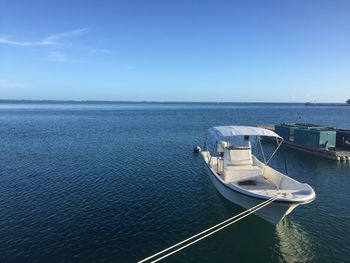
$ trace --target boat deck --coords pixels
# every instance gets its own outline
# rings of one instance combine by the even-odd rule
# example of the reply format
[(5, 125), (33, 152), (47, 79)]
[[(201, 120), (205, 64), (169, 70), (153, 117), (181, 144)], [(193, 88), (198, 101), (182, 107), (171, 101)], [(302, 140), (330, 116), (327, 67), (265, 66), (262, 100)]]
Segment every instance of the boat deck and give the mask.
[(230, 183), (236, 186), (238, 186), (246, 190), (258, 195), (269, 196), (274, 196), (277, 194), (281, 194), (284, 196), (282, 197), (290, 198), (295, 197), (296, 191), (294, 190), (290, 190), (278, 189), (274, 183), (264, 178), (264, 182), (257, 182), (253, 185), (243, 185), (235, 183)]
[[(302, 191), (294, 189), (282, 189), (277, 187), (275, 183), (268, 179), (262, 175), (263, 180), (258, 180), (253, 182), (249, 182), (250, 180), (238, 182), (227, 182), (225, 183), (230, 184), (236, 187), (240, 187), (241, 188), (257, 195), (265, 196), (269, 198), (278, 194), (282, 194), (282, 197), (288, 199), (293, 199), (304, 198), (305, 196), (310, 194), (309, 191)], [(221, 178), (222, 176), (217, 171), (217, 157), (212, 157), (211, 162), (211, 167)]]

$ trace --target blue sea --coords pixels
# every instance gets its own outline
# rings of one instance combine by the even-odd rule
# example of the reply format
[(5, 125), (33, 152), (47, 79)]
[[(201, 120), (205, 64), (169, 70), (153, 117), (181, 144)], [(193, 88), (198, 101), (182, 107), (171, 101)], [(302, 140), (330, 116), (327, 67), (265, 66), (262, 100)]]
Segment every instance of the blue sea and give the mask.
[[(136, 262), (243, 211), (243, 209), (224, 199), (215, 189), (205, 171), (202, 161), (192, 150), (194, 146), (203, 144), (203, 136), (208, 128), (218, 125), (247, 125), (274, 124), (284, 122), (305, 122), (350, 129), (350, 107), (334, 106), (305, 106), (301, 104), (207, 103), (0, 103), (0, 262)], [(313, 187), (317, 195), (316, 200), (308, 205), (300, 206), (279, 224), (274, 226), (253, 215), (167, 258), (165, 262), (350, 262), (350, 163), (339, 162), (313, 156), (300, 152), (282, 148), (270, 165), (284, 173), (284, 158), (288, 159), (288, 175)]]

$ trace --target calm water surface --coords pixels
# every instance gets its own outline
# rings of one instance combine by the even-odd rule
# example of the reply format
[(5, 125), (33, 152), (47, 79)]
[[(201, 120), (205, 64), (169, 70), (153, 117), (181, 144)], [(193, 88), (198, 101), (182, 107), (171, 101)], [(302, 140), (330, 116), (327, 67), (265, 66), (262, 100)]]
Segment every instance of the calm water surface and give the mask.
[[(335, 126), (350, 129), (350, 107), (317, 107), (281, 104), (59, 104), (26, 104), (0, 104), (0, 262), (135, 262), (242, 211), (239, 207), (223, 199), (211, 183), (200, 158), (192, 153), (192, 148), (202, 142), (206, 128), (217, 125), (251, 125), (286, 122), (308, 122)], [(284, 155), (288, 160), (288, 171), (290, 176), (302, 182), (309, 183), (316, 191), (317, 199), (309, 205), (301, 206), (275, 227), (255, 216), (251, 216), (237, 224), (168, 258), (165, 262), (339, 262), (350, 261), (350, 164), (327, 160), (283, 148), (271, 165), (280, 171), (284, 171)]]

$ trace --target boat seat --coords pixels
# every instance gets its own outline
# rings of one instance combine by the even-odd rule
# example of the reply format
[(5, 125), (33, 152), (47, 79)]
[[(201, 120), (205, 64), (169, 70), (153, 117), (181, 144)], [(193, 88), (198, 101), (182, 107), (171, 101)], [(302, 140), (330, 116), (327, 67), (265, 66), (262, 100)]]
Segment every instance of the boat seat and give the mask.
[(224, 150), (224, 166), (248, 166), (253, 164), (252, 156), (251, 152), (251, 148), (247, 147), (230, 147), (230, 148)]
[(232, 182), (237, 183), (241, 181), (252, 180), (259, 182), (263, 182), (264, 180), (263, 173), (262, 169), (256, 166), (252, 166), (251, 165), (247, 166), (227, 166), (224, 168), (223, 179), (226, 182)]

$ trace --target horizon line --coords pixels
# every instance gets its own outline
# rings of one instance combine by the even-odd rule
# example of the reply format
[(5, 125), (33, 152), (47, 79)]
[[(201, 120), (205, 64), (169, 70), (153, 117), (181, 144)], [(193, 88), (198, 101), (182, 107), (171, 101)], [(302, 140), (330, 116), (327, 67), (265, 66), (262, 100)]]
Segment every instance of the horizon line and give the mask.
[(300, 104), (317, 105), (321, 104), (328, 105), (350, 105), (345, 102), (289, 102), (281, 101), (283, 102), (253, 101), (176, 101), (146, 100), (133, 101), (131, 100), (74, 100), (68, 99), (70, 100), (50, 99), (0, 99), (0, 103), (16, 103), (14, 102), (21, 103), (203, 103), (218, 104), (241, 103), (269, 104)]

